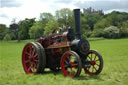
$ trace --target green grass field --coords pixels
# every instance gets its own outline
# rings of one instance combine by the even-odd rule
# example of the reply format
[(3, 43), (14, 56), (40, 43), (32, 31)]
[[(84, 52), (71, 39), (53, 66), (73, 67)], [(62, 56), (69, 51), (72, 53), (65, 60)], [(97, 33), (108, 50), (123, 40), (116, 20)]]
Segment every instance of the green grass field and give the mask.
[(95, 39), (89, 39), (91, 47), (91, 49), (95, 49), (96, 50), (103, 56), (104, 62), (104, 66), (103, 70), (100, 75), (94, 76), (90, 76), (84, 73), (84, 71), (82, 71), (81, 76), (77, 78), (75, 78), (65, 77), (62, 72), (56, 73), (49, 70), (47, 70), (45, 74), (33, 75), (29, 75), (25, 74), (25, 73), (22, 66), (21, 59), (22, 50), (24, 46), (27, 42), (30, 42), (30, 40), (28, 41), (22, 41), (19, 43), (16, 41), (10, 41), (8, 42), (0, 41), (0, 85), (128, 85), (128, 44), (128, 39), (109, 39), (111, 40), (105, 39), (99, 39), (93, 38)]

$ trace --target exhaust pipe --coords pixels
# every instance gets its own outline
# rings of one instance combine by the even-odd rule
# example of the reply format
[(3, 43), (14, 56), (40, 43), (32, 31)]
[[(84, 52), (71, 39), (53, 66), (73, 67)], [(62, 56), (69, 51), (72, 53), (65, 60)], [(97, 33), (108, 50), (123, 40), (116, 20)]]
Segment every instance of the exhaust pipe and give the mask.
[(80, 20), (80, 9), (74, 9), (74, 13), (75, 21), (76, 35), (77, 39), (81, 39), (81, 33), (80, 29), (81, 25)]

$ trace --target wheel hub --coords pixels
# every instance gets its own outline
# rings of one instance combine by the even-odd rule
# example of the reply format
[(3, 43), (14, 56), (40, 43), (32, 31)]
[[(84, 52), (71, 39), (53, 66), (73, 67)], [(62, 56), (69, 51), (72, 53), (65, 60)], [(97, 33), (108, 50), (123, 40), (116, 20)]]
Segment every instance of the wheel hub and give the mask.
[(97, 63), (95, 61), (91, 61), (91, 65), (95, 65)]
[(33, 62), (33, 58), (31, 56), (30, 61)]

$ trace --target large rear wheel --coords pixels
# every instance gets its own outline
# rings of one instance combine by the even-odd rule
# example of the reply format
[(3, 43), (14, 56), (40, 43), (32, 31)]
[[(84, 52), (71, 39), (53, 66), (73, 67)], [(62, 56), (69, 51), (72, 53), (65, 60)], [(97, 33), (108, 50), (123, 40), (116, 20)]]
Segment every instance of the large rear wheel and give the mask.
[(61, 63), (61, 69), (65, 76), (74, 77), (79, 76), (81, 72), (82, 67), (81, 60), (79, 56), (76, 52), (73, 51), (69, 51), (63, 54), (65, 55), (62, 56)]
[(27, 74), (31, 74), (42, 73), (44, 69), (46, 61), (42, 59), (44, 59), (45, 58), (42, 58), (46, 56), (42, 55), (42, 51), (41, 47), (36, 43), (32, 42), (27, 44), (26, 44), (23, 50), (22, 57), (22, 62), (24, 70)]

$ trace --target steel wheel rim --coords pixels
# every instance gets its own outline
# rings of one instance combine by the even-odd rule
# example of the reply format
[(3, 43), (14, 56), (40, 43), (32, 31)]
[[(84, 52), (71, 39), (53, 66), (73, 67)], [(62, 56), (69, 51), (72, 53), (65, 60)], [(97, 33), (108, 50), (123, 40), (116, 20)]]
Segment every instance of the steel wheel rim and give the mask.
[(100, 70), (101, 62), (100, 58), (99, 57), (100, 55), (95, 52), (89, 52), (89, 53), (87, 57), (87, 61), (88, 59), (91, 63), (91, 67), (87, 68), (84, 68), (85, 72), (87, 72), (89, 74), (95, 74)]
[[(73, 77), (77, 74), (78, 70), (78, 62), (72, 59), (75, 57), (77, 57), (71, 53), (66, 53), (63, 57), (63, 58), (61, 62), (61, 67), (63, 72), (65, 76)], [(77, 58), (76, 59), (77, 61)]]
[(24, 69), (27, 74), (31, 74), (36, 73), (38, 64), (38, 54), (36, 48), (30, 43), (28, 44), (24, 47), (22, 58), (22, 61)]

